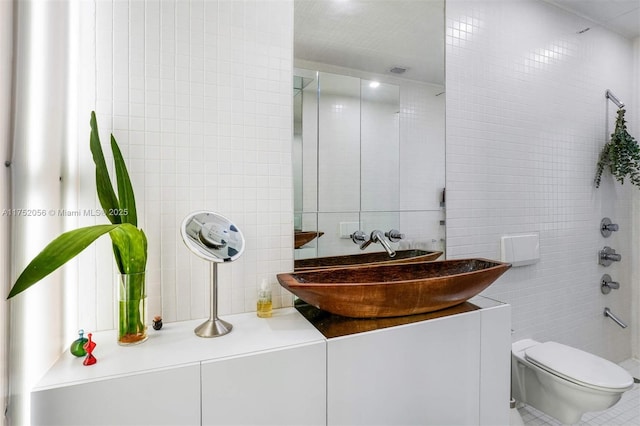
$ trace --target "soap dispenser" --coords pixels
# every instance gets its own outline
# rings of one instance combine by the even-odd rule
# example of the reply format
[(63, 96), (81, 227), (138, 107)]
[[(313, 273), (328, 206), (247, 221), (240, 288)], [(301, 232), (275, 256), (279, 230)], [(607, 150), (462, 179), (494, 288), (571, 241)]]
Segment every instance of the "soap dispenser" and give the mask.
[(257, 309), (257, 316), (263, 318), (268, 318), (272, 316), (272, 299), (271, 290), (269, 285), (266, 279), (263, 279), (261, 283), (260, 288), (258, 292)]

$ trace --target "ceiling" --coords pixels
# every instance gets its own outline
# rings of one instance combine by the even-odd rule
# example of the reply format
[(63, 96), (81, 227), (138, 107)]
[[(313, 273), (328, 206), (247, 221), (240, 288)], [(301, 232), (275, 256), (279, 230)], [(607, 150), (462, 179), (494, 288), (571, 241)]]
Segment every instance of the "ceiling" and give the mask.
[(444, 85), (444, 0), (428, 0), (424, 1), (406, 0), (379, 1), (365, 0), (347, 0), (322, 1), (294, 0), (294, 58), (389, 75), (392, 67), (407, 68), (403, 78)]
[[(388, 71), (394, 67), (408, 68), (402, 78), (444, 85), (444, 0), (391, 0), (387, 1), (377, 0), (294, 0), (294, 51), (296, 59), (317, 62), (380, 74), (394, 75)], [(630, 39), (640, 37), (640, 0), (543, 0), (578, 15)]]
[(544, 0), (594, 22), (629, 39), (640, 37), (640, 0)]

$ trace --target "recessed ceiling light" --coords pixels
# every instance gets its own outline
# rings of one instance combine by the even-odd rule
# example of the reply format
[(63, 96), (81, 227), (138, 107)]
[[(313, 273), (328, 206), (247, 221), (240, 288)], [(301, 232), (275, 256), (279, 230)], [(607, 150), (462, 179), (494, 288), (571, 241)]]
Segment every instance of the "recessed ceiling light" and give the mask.
[(376, 88), (380, 86), (380, 83), (376, 81), (371, 81), (369, 85), (369, 87), (374, 88)]
[(392, 68), (391, 67), (390, 72), (393, 73), (398, 74), (402, 74), (407, 71), (407, 68), (399, 67), (397, 66)]

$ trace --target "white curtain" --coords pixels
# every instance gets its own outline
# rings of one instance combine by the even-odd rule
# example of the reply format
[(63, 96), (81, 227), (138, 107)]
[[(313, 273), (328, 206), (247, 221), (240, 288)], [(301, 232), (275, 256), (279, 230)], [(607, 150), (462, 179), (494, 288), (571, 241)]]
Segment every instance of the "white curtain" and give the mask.
[[(11, 158), (11, 105), (13, 57), (12, 53), (13, 45), (13, 2), (3, 0), (0, 4), (0, 162), (1, 175), (0, 180), (0, 211), (10, 208), (10, 170), (9, 166)], [(1, 301), (0, 307), (0, 391), (2, 396), (0, 408), (3, 414), (8, 400), (8, 326), (9, 322), (7, 302)], [(10, 274), (10, 217), (3, 213), (0, 217), (0, 284), (0, 296), (2, 301), (9, 290)], [(4, 425), (8, 423), (4, 416), (0, 416), (0, 424)]]
[[(2, 133), (1, 144), (11, 140), (11, 147), (2, 146), (3, 155), (11, 154), (11, 166), (4, 171), (1, 192), (3, 202), (9, 203), (13, 213), (10, 226), (11, 246), (6, 240), (8, 222), (4, 220), (1, 244), (3, 283), (11, 284), (28, 263), (45, 245), (62, 232), (67, 223), (56, 211), (64, 207), (65, 174), (69, 169), (67, 153), (77, 140), (77, 106), (73, 95), (77, 89), (77, 71), (74, 67), (77, 39), (74, 34), (80, 20), (74, 14), (74, 3), (65, 1), (25, 0), (12, 2), (0, 2), (2, 21), (0, 25), (3, 61), (6, 53), (14, 58), (15, 68), (13, 81), (9, 83), (13, 96), (0, 95), (2, 102), (11, 99), (10, 103), (0, 105), (0, 129)], [(3, 369), (2, 382), (4, 395), (8, 380), (8, 424), (29, 424), (30, 390), (58, 357), (66, 345), (67, 335), (66, 313), (75, 311), (76, 307), (67, 305), (67, 286), (62, 284), (62, 274), (57, 272), (8, 302), (4, 302), (0, 314), (6, 316), (9, 310), (10, 326), (7, 338), (2, 338), (4, 365), (9, 365), (8, 370)], [(1, 72), (0, 93), (4, 88), (10, 74)], [(9, 285), (3, 289), (2, 300), (6, 297)], [(11, 263), (11, 270), (7, 271), (8, 257)], [(4, 343), (8, 340), (8, 354)], [(6, 170), (10, 170), (10, 180)]]

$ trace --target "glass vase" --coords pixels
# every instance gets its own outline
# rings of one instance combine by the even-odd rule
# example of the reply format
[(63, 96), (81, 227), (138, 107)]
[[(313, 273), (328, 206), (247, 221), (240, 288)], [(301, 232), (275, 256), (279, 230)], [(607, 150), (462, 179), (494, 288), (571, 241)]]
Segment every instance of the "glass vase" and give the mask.
[(130, 345), (144, 342), (147, 338), (146, 315), (146, 308), (147, 298), (146, 291), (145, 272), (140, 273), (126, 274), (120, 274), (118, 278), (118, 289), (119, 307), (118, 311), (119, 319), (118, 344), (123, 345)]

